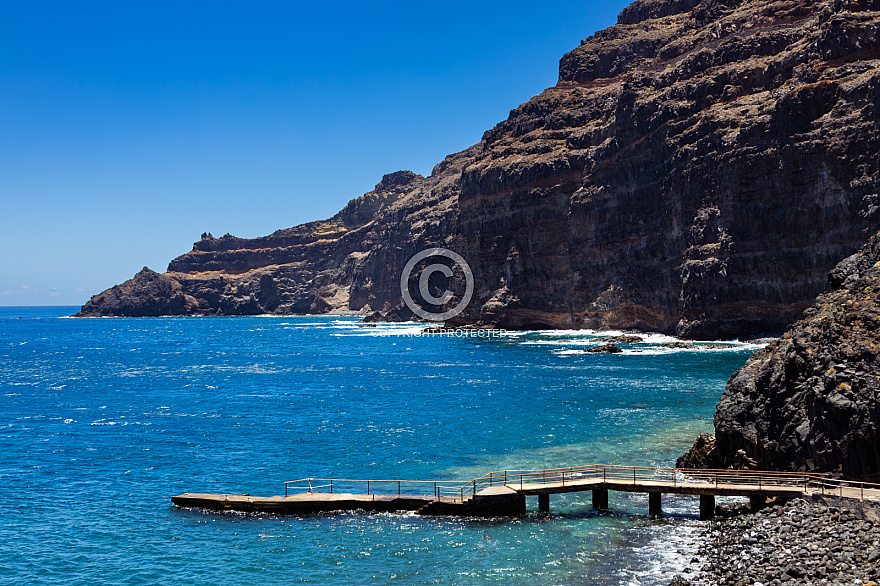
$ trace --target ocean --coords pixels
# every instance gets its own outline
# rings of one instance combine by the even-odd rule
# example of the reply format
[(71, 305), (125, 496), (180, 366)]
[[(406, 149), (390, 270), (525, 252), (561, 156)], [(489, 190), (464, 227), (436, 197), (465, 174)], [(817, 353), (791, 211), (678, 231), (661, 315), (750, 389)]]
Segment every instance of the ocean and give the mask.
[(283, 481), (305, 477), (471, 479), (490, 471), (595, 464), (670, 466), (700, 432), (712, 430), (712, 415), (728, 378), (758, 346), (736, 342), (723, 349), (671, 349), (661, 345), (674, 339), (652, 334), (615, 355), (584, 353), (600, 334), (590, 331), (508, 332), (495, 337), (418, 336), (423, 326), (398, 323), (359, 328), (359, 318), (334, 316), (178, 318), (66, 318), (79, 308), (0, 308), (0, 581), (17, 584), (209, 584), (664, 585), (690, 562), (698, 528), (696, 498), (664, 496), (664, 517), (650, 519), (645, 495), (610, 493), (610, 514), (593, 512), (589, 492), (551, 496), (551, 515), (538, 514), (536, 500), (528, 500), (529, 513), (521, 518), (489, 520), (351, 513), (290, 517), (215, 513), (174, 508), (169, 497), (185, 492), (284, 494)]

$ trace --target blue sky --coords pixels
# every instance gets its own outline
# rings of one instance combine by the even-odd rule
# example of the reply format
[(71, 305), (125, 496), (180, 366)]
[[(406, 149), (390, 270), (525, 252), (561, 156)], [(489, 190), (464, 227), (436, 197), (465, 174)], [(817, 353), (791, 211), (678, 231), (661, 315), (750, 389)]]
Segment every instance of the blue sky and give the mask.
[(144, 265), (163, 273), (171, 259), (189, 250), (202, 231), (251, 237), (333, 215), (349, 200), (368, 191), (387, 173), (405, 168), (426, 175), (445, 155), (471, 146), (513, 108), (556, 82), (559, 58), (592, 33), (613, 23), (626, 1), (462, 2), (425, 3), (175, 2), (28, 2), (0, 2), (0, 301), (0, 305), (81, 305), (93, 294), (133, 276)]

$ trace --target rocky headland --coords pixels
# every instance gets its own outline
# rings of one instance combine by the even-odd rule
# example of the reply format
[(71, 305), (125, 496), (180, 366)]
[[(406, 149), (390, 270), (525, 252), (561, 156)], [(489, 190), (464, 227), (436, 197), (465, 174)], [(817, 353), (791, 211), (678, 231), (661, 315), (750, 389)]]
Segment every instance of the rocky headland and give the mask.
[(142, 271), (134, 279), (93, 297), (78, 315), (223, 315), (387, 311), (400, 306), (399, 274), (410, 256), (428, 247), (442, 246), (460, 253), (472, 268), (476, 285), (473, 301), (449, 326), (473, 324), (510, 328), (605, 328), (653, 330), (696, 339), (735, 337), (780, 330), (797, 317), (823, 289), (827, 272), (839, 258), (852, 254), (880, 224), (880, 8), (875, 0), (639, 0), (622, 11), (617, 24), (588, 38), (560, 60), (558, 83), (515, 109), (473, 147), (444, 159), (427, 178), (406, 171), (386, 175), (373, 191), (354, 200), (332, 218), (253, 239), (204, 235), (191, 251), (172, 261), (164, 274)]
[(744, 367), (731, 377), (718, 405), (714, 419), (715, 436), (702, 435), (691, 451), (679, 460), (679, 467), (742, 468), (823, 472), (853, 480), (880, 482), (880, 308), (877, 297), (880, 280), (880, 234), (876, 234), (858, 253), (841, 261), (829, 274), (830, 292), (822, 295), (780, 339), (752, 355)]

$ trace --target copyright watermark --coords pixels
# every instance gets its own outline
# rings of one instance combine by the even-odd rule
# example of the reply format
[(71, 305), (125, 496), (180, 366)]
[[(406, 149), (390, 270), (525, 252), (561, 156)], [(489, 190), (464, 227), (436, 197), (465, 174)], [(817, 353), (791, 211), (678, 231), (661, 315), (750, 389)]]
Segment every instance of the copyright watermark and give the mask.
[(433, 337), (468, 338), (483, 338), (487, 339), (504, 337), (508, 332), (503, 329), (466, 329), (444, 328), (429, 328), (418, 332), (409, 332), (403, 335), (410, 338)]
[[(402, 271), (400, 283), (402, 296), (408, 308), (416, 315), (426, 320), (438, 322), (450, 319), (460, 314), (468, 305), (472, 297), (474, 289), (474, 278), (468, 263), (459, 254), (444, 248), (431, 248), (419, 252), (409, 260)], [(438, 273), (446, 277), (447, 285), (451, 285), (456, 272), (448, 264), (434, 263), (423, 267), (418, 278), (418, 291), (424, 304), (435, 308), (427, 309), (414, 300), (410, 291), (410, 280), (417, 266), (421, 266), (425, 260), (434, 257), (450, 259), (458, 267), (465, 282), (465, 286), (457, 304), (451, 309), (443, 311), (447, 303), (457, 295), (447, 288), (437, 296), (431, 291), (438, 289), (437, 284), (431, 285), (431, 277)]]

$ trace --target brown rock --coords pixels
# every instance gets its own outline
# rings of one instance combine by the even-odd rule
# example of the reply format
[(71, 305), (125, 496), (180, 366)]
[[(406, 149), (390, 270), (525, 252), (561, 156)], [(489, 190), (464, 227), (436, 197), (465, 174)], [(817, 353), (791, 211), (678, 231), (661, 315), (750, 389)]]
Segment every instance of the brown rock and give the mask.
[(716, 448), (715, 436), (712, 434), (704, 433), (699, 435), (694, 444), (687, 453), (677, 459), (676, 464), (676, 468), (708, 469), (717, 469), (721, 467)]

